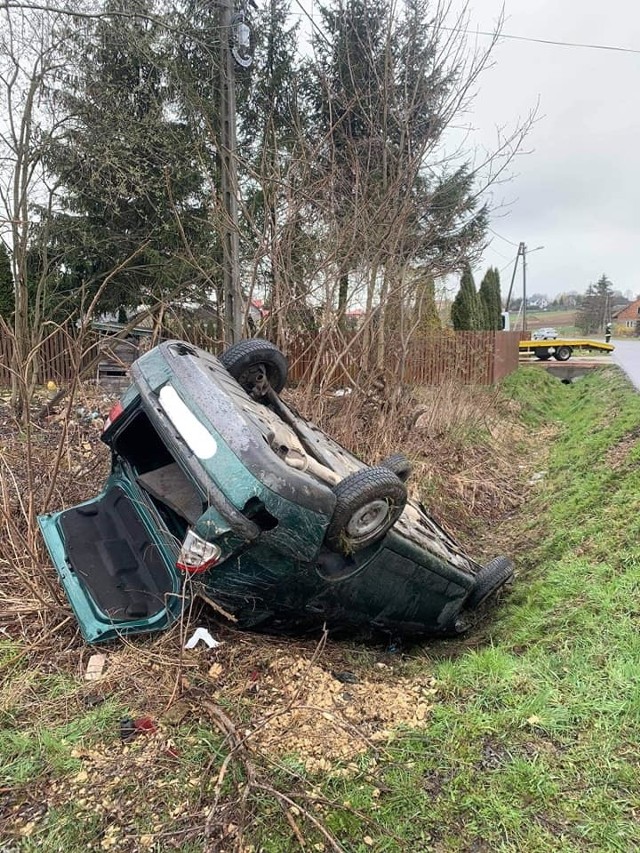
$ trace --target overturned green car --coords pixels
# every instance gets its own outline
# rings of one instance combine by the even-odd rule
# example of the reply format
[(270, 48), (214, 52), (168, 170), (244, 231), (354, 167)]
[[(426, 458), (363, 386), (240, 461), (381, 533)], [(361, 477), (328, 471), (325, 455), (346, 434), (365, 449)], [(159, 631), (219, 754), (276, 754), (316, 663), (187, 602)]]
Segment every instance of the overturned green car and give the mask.
[(452, 635), (468, 628), (471, 614), (510, 579), (514, 567), (502, 556), (483, 567), (471, 560), (423, 508), (407, 499), (408, 461), (400, 453), (371, 468), (296, 414), (279, 396), (287, 377), (287, 361), (277, 348), (263, 339), (250, 339), (231, 347), (219, 358), (181, 341), (165, 341), (132, 364), (131, 386), (111, 412), (102, 438), (112, 450), (112, 473), (99, 496), (80, 505), (38, 518), (48, 550), (87, 641), (96, 642), (131, 634), (165, 629), (179, 618), (195, 583), (242, 628), (275, 632), (300, 632), (323, 627), (366, 633), (382, 631), (394, 636)]

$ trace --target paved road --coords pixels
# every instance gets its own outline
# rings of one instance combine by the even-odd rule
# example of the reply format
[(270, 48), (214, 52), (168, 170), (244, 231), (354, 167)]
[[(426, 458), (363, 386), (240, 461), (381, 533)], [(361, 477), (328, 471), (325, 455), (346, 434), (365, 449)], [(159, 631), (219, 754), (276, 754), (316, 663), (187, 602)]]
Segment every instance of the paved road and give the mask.
[(615, 345), (615, 349), (612, 355), (613, 360), (622, 368), (638, 390), (640, 390), (640, 339), (636, 340), (621, 340), (612, 341)]

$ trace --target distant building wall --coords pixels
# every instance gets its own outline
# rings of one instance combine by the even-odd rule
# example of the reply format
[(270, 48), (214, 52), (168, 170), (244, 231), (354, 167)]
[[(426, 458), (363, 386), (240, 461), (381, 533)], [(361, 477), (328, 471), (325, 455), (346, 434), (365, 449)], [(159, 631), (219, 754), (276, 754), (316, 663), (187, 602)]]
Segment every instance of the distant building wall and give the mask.
[(636, 325), (640, 319), (640, 299), (630, 304), (620, 311), (613, 315), (613, 321), (618, 325), (628, 329), (635, 329)]

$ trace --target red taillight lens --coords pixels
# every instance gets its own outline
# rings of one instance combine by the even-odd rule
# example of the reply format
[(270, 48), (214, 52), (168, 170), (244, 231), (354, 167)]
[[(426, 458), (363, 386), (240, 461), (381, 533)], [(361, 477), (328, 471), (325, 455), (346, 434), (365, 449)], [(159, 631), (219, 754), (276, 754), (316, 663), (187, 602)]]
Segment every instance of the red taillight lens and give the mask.
[(192, 530), (189, 530), (182, 545), (180, 553), (176, 564), (178, 568), (190, 574), (198, 574), (205, 571), (217, 563), (220, 559), (222, 552), (219, 546), (203, 539)]
[(111, 409), (105, 423), (104, 428), (105, 432), (118, 418), (123, 413), (124, 409), (121, 402), (117, 401)]

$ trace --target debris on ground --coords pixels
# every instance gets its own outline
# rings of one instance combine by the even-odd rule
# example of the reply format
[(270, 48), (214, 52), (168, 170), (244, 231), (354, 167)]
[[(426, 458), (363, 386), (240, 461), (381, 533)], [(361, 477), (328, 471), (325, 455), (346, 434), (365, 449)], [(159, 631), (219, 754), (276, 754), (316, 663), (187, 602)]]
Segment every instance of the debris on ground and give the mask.
[(222, 664), (216, 662), (209, 667), (208, 673), (208, 677), (213, 681), (217, 681), (223, 673), (224, 669)]
[(195, 631), (191, 637), (186, 643), (184, 647), (185, 649), (190, 650), (196, 647), (201, 642), (205, 644), (210, 649), (216, 648), (222, 644), (214, 638), (206, 628), (200, 627), (195, 630)]
[(124, 718), (120, 720), (120, 737), (122, 741), (127, 742), (133, 739), (136, 733), (135, 724), (132, 718)]
[(345, 683), (351, 683), (349, 684), (357, 683), (359, 679), (355, 673), (348, 671), (344, 671), (340, 672), (332, 671), (332, 676), (338, 681)]
[(307, 771), (347, 775), (357, 770), (356, 758), (371, 748), (389, 743), (402, 727), (421, 728), (425, 726), (437, 692), (435, 680), (428, 675), (417, 678), (401, 677), (388, 681), (389, 668), (385, 667), (379, 681), (372, 672), (345, 685), (315, 659), (278, 650), (261, 679), (259, 697), (255, 702), (260, 708), (246, 742), (279, 757), (298, 756)]
[(134, 720), (134, 726), (137, 733), (153, 733), (157, 732), (158, 728), (156, 724), (150, 716), (142, 716)]
[(98, 681), (102, 676), (106, 662), (106, 655), (97, 653), (90, 656), (85, 672), (84, 679), (87, 681)]
[(134, 719), (129, 717), (121, 719), (120, 724), (120, 737), (122, 741), (127, 742), (132, 741), (138, 734), (154, 734), (158, 731), (158, 727), (154, 720), (149, 716), (142, 716)]

